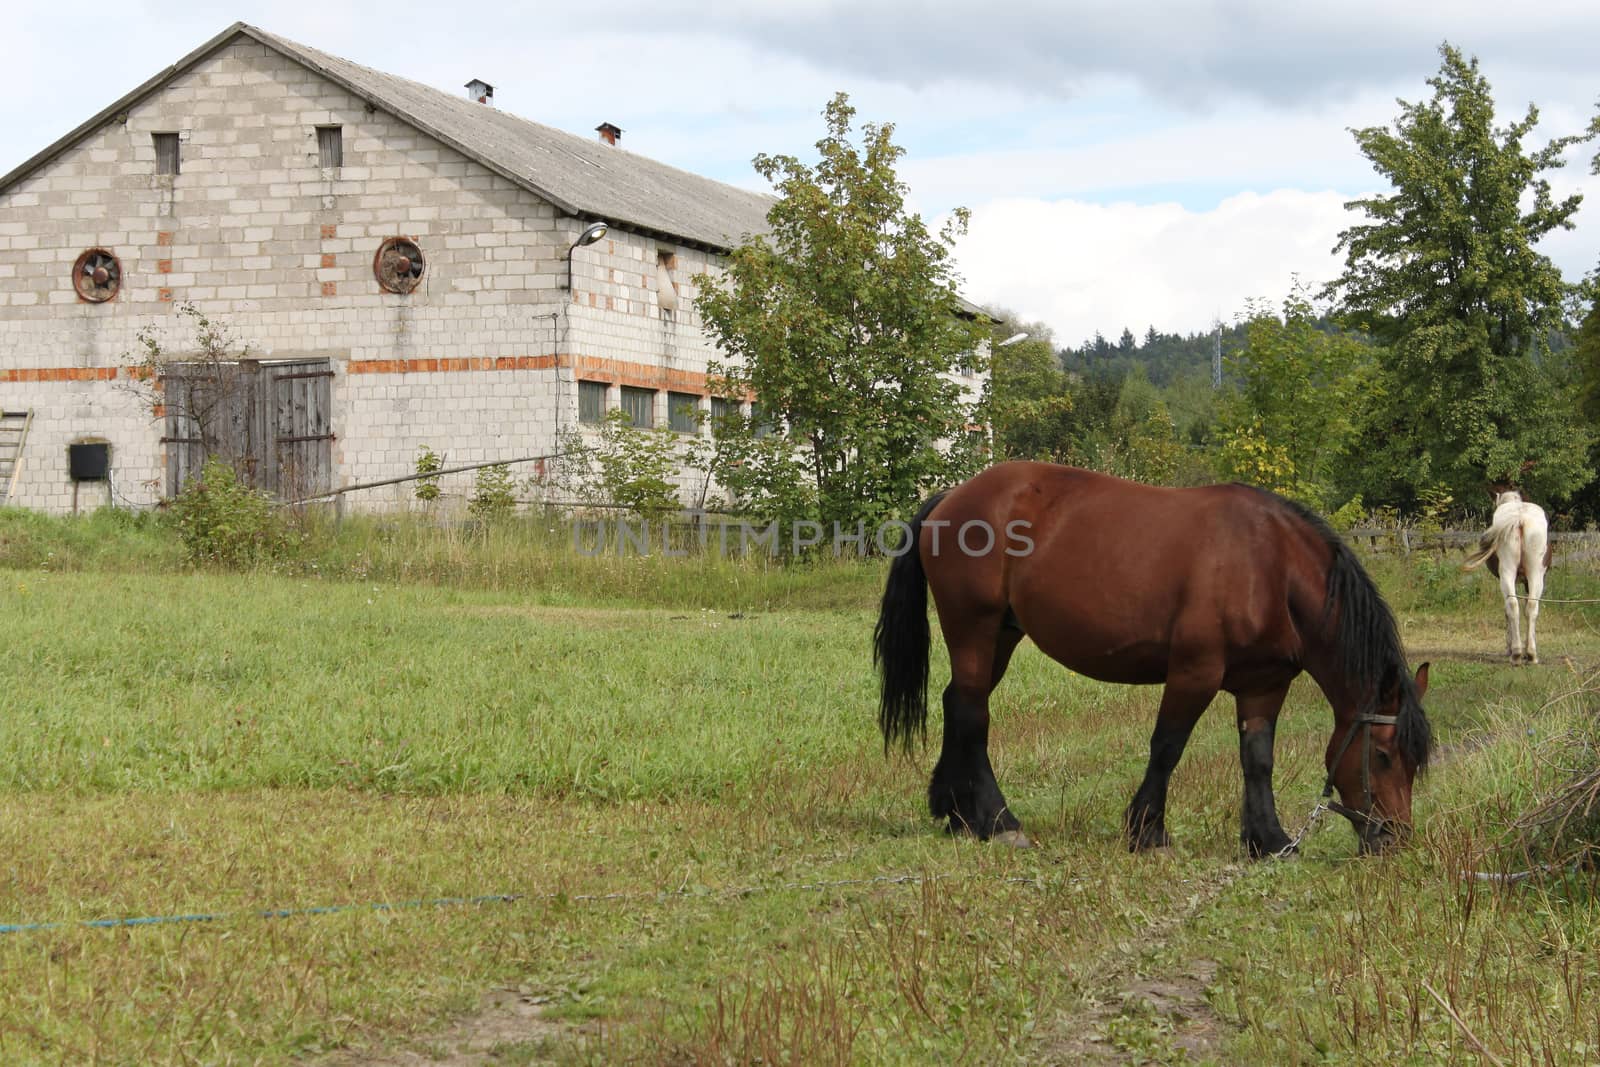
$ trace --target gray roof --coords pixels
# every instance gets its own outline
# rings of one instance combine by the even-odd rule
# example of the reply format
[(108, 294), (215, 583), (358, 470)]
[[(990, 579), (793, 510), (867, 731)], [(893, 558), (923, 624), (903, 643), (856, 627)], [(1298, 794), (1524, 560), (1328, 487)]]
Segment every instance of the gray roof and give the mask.
[(663, 164), (620, 148), (523, 119), (455, 94), (382, 72), (319, 51), (240, 22), (233, 25), (0, 179), (1, 191), (160, 88), (177, 75), (242, 34), (319, 73), (377, 109), (396, 116), (575, 217), (602, 219), (613, 225), (719, 251), (731, 249), (746, 234), (767, 231), (766, 214), (774, 202), (770, 196), (738, 188)]

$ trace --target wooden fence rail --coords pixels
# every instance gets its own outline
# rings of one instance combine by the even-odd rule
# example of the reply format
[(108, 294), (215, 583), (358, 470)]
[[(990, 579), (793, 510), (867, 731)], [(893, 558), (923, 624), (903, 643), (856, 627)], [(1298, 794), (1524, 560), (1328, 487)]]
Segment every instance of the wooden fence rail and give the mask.
[[(1452, 530), (1423, 532), (1401, 528), (1354, 528), (1342, 534), (1347, 542), (1376, 554), (1399, 550), (1403, 555), (1416, 551), (1463, 551), (1478, 545), (1482, 530)], [(1557, 549), (1569, 552), (1589, 546), (1600, 546), (1600, 531), (1553, 531), (1550, 535), (1551, 542)]]

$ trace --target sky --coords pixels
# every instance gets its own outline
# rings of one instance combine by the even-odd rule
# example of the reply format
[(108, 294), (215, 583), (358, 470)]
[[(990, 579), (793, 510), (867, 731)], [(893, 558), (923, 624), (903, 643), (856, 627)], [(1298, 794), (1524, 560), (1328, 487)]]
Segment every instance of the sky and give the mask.
[[(1124, 330), (1196, 333), (1239, 318), (1250, 301), (1280, 302), (1295, 283), (1315, 287), (1339, 274), (1338, 232), (1360, 218), (1343, 204), (1386, 187), (1356, 148), (1349, 129), (1393, 123), (1401, 100), (1425, 100), (1443, 40), (1480, 59), (1503, 124), (1521, 117), (1531, 102), (1541, 111), (1532, 144), (1585, 129), (1600, 103), (1600, 68), (1592, 58), (1600, 33), (1600, 4), (1559, 0), (1513, 9), (1501, 2), (1290, 4), (1244, 0), (1183, 3), (893, 0), (707, 0), (572, 4), (266, 3), (123, 2), (87, 15), (65, 4), (8, 0), (0, 79), (0, 173), (4, 173), (236, 20), (453, 93), (474, 76), (494, 84), (499, 108), (588, 137), (601, 121), (623, 127), (623, 147), (736, 185), (763, 188), (749, 161), (759, 152), (813, 156), (827, 100), (845, 90), (863, 121), (894, 123), (912, 206), (935, 222), (960, 205), (973, 213), (955, 254), (966, 296), (1049, 327), (1062, 346)], [(1600, 267), (1600, 178), (1589, 173), (1595, 145), (1571, 150), (1567, 167), (1549, 175), (1556, 194), (1586, 193), (1574, 231), (1552, 234), (1540, 247), (1573, 281)]]

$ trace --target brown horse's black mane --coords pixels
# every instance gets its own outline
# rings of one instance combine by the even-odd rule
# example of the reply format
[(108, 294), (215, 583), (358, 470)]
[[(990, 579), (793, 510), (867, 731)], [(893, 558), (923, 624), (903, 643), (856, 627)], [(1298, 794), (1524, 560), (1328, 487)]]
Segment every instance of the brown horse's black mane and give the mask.
[(1350, 548), (1322, 518), (1299, 503), (1255, 487), (1247, 487), (1306, 523), (1333, 552), (1327, 576), (1324, 624), (1334, 642), (1347, 679), (1360, 691), (1371, 693), (1362, 713), (1372, 713), (1386, 691), (1398, 684), (1400, 696), (1396, 724), (1397, 743), (1403, 759), (1421, 771), (1427, 767), (1433, 746), (1431, 730), (1407, 665), (1394, 616), (1374, 584)]

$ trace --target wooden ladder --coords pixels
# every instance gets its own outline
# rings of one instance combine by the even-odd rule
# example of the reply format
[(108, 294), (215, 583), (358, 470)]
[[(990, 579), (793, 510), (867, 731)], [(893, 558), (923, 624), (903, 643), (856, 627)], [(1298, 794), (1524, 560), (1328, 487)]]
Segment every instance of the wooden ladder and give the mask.
[(21, 411), (0, 411), (0, 507), (9, 504), (19, 480), (23, 452), (34, 412), (30, 409)]

